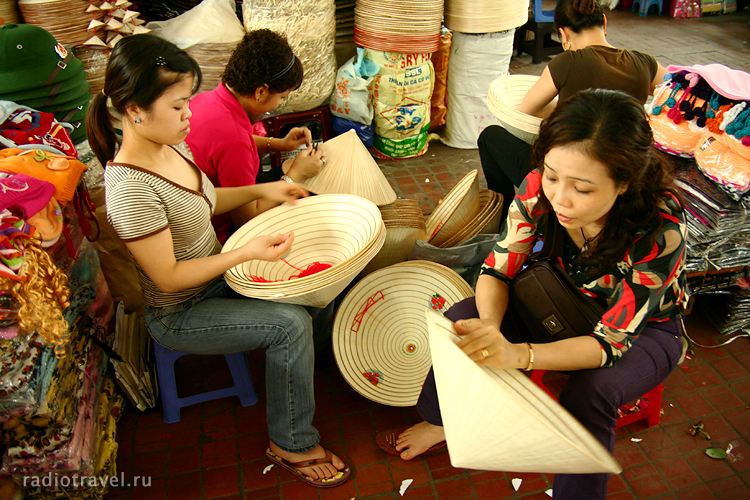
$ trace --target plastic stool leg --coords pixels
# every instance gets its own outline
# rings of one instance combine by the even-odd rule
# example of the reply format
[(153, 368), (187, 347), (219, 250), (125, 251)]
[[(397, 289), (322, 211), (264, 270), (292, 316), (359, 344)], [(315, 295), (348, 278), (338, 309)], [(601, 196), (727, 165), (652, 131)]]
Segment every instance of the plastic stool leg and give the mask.
[(660, 384), (645, 395), (649, 400), (649, 408), (648, 427), (652, 427), (660, 423), (662, 402), (663, 384)]
[(180, 405), (177, 395), (176, 381), (174, 371), (174, 364), (177, 358), (172, 356), (170, 352), (160, 353), (155, 348), (155, 357), (157, 368), (157, 375), (165, 423), (172, 424), (180, 421)]
[(258, 396), (254, 389), (253, 383), (249, 371), (249, 365), (243, 352), (225, 356), (232, 376), (234, 381), (237, 395), (243, 407), (251, 406), (258, 401)]

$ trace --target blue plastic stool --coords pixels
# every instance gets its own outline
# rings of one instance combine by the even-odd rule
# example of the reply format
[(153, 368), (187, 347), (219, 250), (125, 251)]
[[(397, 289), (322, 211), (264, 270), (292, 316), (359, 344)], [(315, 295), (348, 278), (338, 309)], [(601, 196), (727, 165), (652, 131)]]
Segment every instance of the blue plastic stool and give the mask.
[(663, 0), (634, 0), (632, 7), (632, 12), (636, 12), (637, 9), (640, 16), (647, 16), (649, 10), (651, 6), (656, 5), (658, 6), (659, 14), (660, 16), (662, 14), (663, 6)]
[[(561, 44), (553, 40), (551, 36), (555, 34), (554, 23), (554, 10), (546, 11), (542, 9), (542, 0), (534, 0), (532, 3), (532, 15), (524, 26), (517, 28), (514, 37), (514, 51), (515, 49), (520, 57), (524, 52), (532, 55), (532, 60), (533, 64), (538, 64), (542, 62), (543, 57), (557, 54), (563, 51)], [(529, 30), (534, 33), (534, 42), (526, 42), (526, 34)]]
[(554, 23), (554, 9), (547, 11), (542, 10), (542, 0), (533, 0), (532, 7), (532, 11), (534, 19), (537, 23)]
[(172, 424), (180, 421), (180, 408), (202, 402), (238, 395), (243, 408), (255, 404), (258, 400), (249, 371), (249, 366), (244, 353), (225, 354), (225, 357), (231, 373), (234, 383), (233, 387), (212, 391), (183, 398), (178, 397), (174, 369), (174, 365), (177, 359), (187, 354), (182, 352), (171, 350), (153, 341), (158, 382), (160, 391), (165, 423)]

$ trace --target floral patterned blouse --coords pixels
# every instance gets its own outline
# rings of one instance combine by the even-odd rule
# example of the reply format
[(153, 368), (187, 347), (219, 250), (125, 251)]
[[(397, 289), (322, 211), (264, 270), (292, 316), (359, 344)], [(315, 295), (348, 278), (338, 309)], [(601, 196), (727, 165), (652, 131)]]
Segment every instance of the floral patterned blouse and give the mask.
[[(687, 233), (685, 218), (676, 201), (662, 203), (663, 226), (651, 245), (651, 229), (639, 231), (634, 242), (620, 263), (596, 279), (573, 264), (580, 251), (566, 234), (565, 249), (560, 262), (582, 292), (589, 296), (607, 301), (608, 306), (591, 335), (602, 345), (602, 366), (612, 366), (631, 345), (648, 322), (664, 322), (676, 317), (688, 301), (685, 268), (685, 241)], [(482, 272), (508, 283), (520, 272), (544, 228), (537, 228), (536, 220), (545, 221), (533, 209), (538, 200), (541, 189), (541, 173), (535, 170), (528, 175), (520, 186), (503, 228), (502, 238), (495, 246), (483, 265)]]

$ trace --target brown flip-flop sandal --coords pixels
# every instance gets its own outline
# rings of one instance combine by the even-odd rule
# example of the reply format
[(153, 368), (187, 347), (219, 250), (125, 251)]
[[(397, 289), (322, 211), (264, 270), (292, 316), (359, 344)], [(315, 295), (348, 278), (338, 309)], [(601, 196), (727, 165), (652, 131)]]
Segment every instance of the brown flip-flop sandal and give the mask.
[(332, 455), (330, 451), (326, 449), (326, 454), (324, 458), (314, 459), (292, 463), (276, 455), (268, 447), (266, 453), (267, 457), (274, 463), (288, 470), (303, 481), (313, 486), (320, 488), (332, 488), (340, 485), (347, 481), (351, 475), (351, 471), (348, 467), (339, 471), (337, 475), (331, 478), (319, 479), (313, 479), (300, 472), (299, 469), (318, 464), (332, 464)]
[[(397, 440), (399, 435), (409, 428), (413, 426), (413, 424), (406, 424), (408, 425), (403, 425), (381, 432), (376, 435), (376, 444), (385, 452), (391, 455), (400, 457), (401, 452), (396, 449)], [(446, 442), (443, 441), (434, 445), (425, 451), (423, 454), (431, 452), (442, 448), (446, 446)]]

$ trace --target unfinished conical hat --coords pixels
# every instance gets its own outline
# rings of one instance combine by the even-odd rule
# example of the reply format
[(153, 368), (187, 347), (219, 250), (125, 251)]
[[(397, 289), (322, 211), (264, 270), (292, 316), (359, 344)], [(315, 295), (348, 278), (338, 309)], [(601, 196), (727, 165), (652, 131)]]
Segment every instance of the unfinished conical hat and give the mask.
[(123, 24), (123, 25), (118, 31), (119, 33), (128, 34), (132, 33), (134, 29), (134, 27), (129, 24)]
[(103, 2), (99, 7), (100, 10), (110, 10), (114, 9), (114, 7), (111, 3), (107, 2)]
[(490, 110), (501, 123), (501, 125), (515, 136), (530, 144), (534, 143), (538, 134), (542, 119), (519, 111), (522, 100), (528, 91), (537, 81), (540, 77), (531, 75), (504, 75), (493, 81), (490, 85), (487, 97), (487, 105)]
[(433, 211), (426, 223), (426, 233), (427, 241), (435, 246), (439, 246), (464, 228), (480, 212), (479, 191), (478, 170), (471, 170), (454, 186)]
[(122, 18), (123, 22), (127, 22), (132, 21), (137, 17), (141, 14), (140, 13), (136, 11), (134, 11), (126, 10)]
[(388, 406), (411, 406), (416, 403), (431, 362), (424, 310), (430, 307), (442, 312), (457, 302), (474, 295), (472, 289), (457, 273), (442, 265), (424, 261), (411, 261), (380, 269), (366, 276), (350, 290), (339, 307), (333, 325), (333, 349), (337, 364), (347, 382), (364, 397)]
[(116, 45), (123, 37), (118, 33), (112, 38), (107, 43), (110, 48), (114, 48)]
[(122, 19), (126, 12), (119, 8), (115, 8), (117, 9), (112, 10), (110, 14), (113, 18), (114, 17)]
[(123, 25), (122, 23), (113, 17), (106, 23), (107, 27), (106, 29), (109, 30), (116, 30), (122, 27)]
[(133, 33), (134, 35), (141, 34), (150, 33), (152, 30), (149, 29), (139, 25), (136, 25), (133, 29)]
[(326, 164), (317, 175), (299, 184), (315, 194), (350, 194), (366, 198), (379, 206), (393, 203), (397, 197), (395, 192), (371, 155), (353, 129), (322, 144), (323, 155), (326, 159)]
[(90, 38), (83, 43), (84, 46), (98, 47), (102, 47), (106, 48), (107, 46), (108, 45), (97, 36), (95, 35)]
[(451, 321), (432, 311), (426, 310), (433, 367), (451, 465), (455, 467), (494, 471), (583, 474), (588, 473), (621, 473), (621, 468), (609, 452), (563, 407), (516, 369), (502, 370), (479, 366), (454, 344), (460, 339), (454, 332)]
[(85, 12), (89, 13), (98, 11), (102, 10), (100, 8), (92, 4), (90, 4), (88, 8), (87, 8)]
[(87, 28), (87, 30), (95, 29), (96, 28), (104, 25), (104, 23), (98, 20), (94, 19), (92, 19), (89, 24)]

